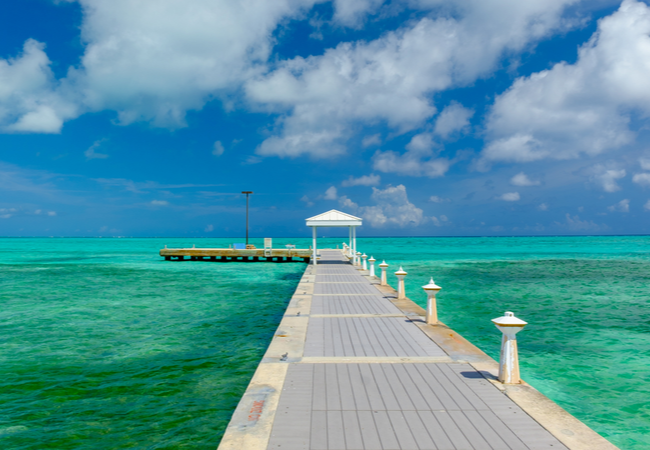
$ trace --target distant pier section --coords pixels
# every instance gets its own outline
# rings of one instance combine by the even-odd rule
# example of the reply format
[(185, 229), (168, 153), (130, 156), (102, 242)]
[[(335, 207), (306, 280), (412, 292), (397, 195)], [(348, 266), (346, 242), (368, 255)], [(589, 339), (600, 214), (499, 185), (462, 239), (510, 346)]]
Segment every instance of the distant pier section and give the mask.
[(228, 262), (298, 262), (309, 263), (312, 253), (312, 249), (302, 249), (288, 248), (280, 249), (266, 248), (262, 249), (250, 248), (196, 248), (165, 248), (160, 250), (160, 256), (165, 258), (168, 261), (205, 261)]

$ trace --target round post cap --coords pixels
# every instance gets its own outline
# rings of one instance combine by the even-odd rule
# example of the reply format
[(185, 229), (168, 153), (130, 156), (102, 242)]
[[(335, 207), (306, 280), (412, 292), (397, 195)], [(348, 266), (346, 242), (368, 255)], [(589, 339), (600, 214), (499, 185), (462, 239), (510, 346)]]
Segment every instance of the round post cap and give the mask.
[(507, 311), (509, 312), (505, 312), (504, 316), (497, 318), (491, 320), (497, 327), (512, 327), (523, 328), (528, 323), (514, 316), (514, 313)]
[(379, 267), (381, 267), (386, 268), (390, 266), (385, 262), (385, 259), (380, 265), (379, 263)]
[(359, 255), (357, 256), (361, 255), (361, 252), (356, 252), (356, 255)]
[(368, 258), (366, 257), (368, 256), (364, 253), (361, 257), (364, 259)]
[(433, 291), (437, 292), (441, 290), (442, 288), (434, 283), (433, 277), (432, 279), (431, 277), (429, 284), (422, 286), (422, 288), (426, 291)]
[(406, 276), (407, 274), (407, 272), (403, 270), (404, 269), (400, 266), (399, 270), (396, 273), (395, 271), (395, 275), (400, 276)]
[(369, 256), (371, 257), (368, 259), (368, 261), (373, 262), (375, 262), (376, 261), (373, 256)]

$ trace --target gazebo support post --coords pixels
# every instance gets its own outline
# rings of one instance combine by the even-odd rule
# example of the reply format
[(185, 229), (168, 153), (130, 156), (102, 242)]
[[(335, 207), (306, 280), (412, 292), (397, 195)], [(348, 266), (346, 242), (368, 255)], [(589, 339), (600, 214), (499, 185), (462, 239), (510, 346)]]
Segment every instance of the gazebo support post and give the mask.
[(317, 228), (315, 225), (313, 228), (312, 226), (313, 242), (313, 265), (317, 265), (317, 257), (316, 259), (317, 251)]
[(356, 254), (357, 253), (356, 240), (356, 227), (352, 227), (353, 239), (353, 264), (356, 265), (357, 265), (357, 258), (358, 258)]
[[(352, 249), (352, 232), (353, 228), (351, 225), (349, 228), (349, 249)], [(349, 251), (348, 252), (349, 254)]]

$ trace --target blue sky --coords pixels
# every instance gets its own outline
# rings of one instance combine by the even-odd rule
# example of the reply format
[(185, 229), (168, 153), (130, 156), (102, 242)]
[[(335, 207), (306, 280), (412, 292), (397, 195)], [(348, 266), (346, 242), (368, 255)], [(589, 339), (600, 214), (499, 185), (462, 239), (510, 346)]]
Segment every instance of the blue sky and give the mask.
[(251, 189), (251, 228), (253, 236), (299, 236), (306, 233), (303, 219), (334, 208), (365, 218), (360, 235), (496, 235), (641, 234), (650, 233), (650, 6), (642, 1), (512, 0), (400, 0), (239, 0), (140, 0), (23, 0), (2, 3), (0, 47), (0, 236), (240, 236), (243, 232), (245, 199), (239, 192)]

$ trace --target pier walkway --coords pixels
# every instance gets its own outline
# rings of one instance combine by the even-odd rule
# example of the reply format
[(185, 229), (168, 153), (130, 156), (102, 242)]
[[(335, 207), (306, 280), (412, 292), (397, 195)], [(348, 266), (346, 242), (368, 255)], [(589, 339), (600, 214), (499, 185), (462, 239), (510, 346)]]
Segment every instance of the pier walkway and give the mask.
[[(430, 326), (423, 321), (424, 311), (408, 299), (398, 300), (395, 291), (388, 286), (379, 286), (379, 280), (351, 265), (339, 250), (322, 250), (318, 265), (308, 267), (267, 352), (231, 420), (219, 449), (347, 450), (486, 449), (615, 449), (611, 444), (525, 383), (507, 388), (496, 381), (496, 362), (444, 325)], [(495, 339), (501, 338), (495, 329)]]

